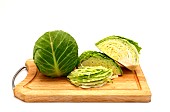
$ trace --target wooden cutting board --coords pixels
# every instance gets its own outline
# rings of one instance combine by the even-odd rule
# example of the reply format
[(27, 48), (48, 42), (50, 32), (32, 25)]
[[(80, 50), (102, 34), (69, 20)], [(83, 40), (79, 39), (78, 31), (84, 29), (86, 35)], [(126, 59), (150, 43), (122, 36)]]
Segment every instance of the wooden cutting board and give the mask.
[(118, 78), (113, 79), (113, 83), (109, 83), (101, 87), (97, 88), (83, 89), (79, 87), (77, 87), (71, 84), (67, 79), (68, 78), (61, 77), (63, 78), (51, 78), (47, 77), (39, 72), (33, 60), (26, 60), (26, 65), (28, 73), (25, 79), (14, 87), (14, 96), (21, 100), (25, 101), (26, 102), (150, 102), (151, 100), (151, 93), (143, 73), (139, 65), (135, 71), (131, 71), (124, 68), (123, 71), (123, 75), (118, 77)]

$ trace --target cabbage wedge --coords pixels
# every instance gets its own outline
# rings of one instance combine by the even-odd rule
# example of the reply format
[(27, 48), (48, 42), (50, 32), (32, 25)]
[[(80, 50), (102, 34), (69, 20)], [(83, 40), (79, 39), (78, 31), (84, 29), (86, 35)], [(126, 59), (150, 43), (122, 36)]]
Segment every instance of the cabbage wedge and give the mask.
[(78, 61), (79, 59), (79, 63), (78, 66), (102, 66), (107, 68), (112, 69), (113, 75), (112, 73), (113, 77), (114, 78), (118, 77), (118, 75), (122, 75), (122, 71), (119, 65), (112, 59), (103, 53), (102, 53), (95, 51), (89, 51), (91, 50), (87, 51), (84, 52), (80, 55)]
[(122, 65), (131, 70), (134, 70), (139, 64), (139, 56), (141, 48), (138, 44), (138, 43), (134, 41), (123, 37), (117, 36), (110, 36), (108, 37), (107, 37), (99, 41), (95, 44), (100, 51), (101, 51)]

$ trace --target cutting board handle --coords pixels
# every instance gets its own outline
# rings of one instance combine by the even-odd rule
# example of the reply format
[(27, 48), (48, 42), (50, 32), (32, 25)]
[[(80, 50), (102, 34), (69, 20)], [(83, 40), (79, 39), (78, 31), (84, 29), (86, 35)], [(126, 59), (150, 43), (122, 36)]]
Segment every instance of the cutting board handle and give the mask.
[[(23, 71), (25, 69), (27, 70), (27, 73), (28, 73), (27, 76), (29, 75), (32, 75), (31, 73), (36, 73), (37, 69), (34, 63), (34, 60), (33, 59), (28, 59), (25, 64), (25, 66), (22, 67), (15, 73), (15, 75), (13, 76), (13, 78), (12, 78), (12, 88), (14, 90), (15, 87), (15, 80), (16, 78), (22, 70)], [(33, 69), (31, 70), (31, 69)], [(30, 72), (30, 73), (29, 72)], [(34, 76), (34, 75), (33, 75)], [(27, 77), (26, 77), (27, 78)]]
[(27, 68), (28, 67), (24, 66), (20, 68), (15, 74), (12, 79), (12, 89), (16, 88), (15, 87), (15, 84), (14, 83), (16, 78), (20, 72), (24, 69), (28, 70), (27, 69)]

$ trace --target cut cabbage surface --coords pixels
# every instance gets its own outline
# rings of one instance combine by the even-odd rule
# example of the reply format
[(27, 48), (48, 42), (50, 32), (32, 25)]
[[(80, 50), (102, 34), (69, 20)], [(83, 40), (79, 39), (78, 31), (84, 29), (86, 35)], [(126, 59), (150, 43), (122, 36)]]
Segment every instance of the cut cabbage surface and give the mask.
[(103, 39), (96, 43), (96, 45), (100, 51), (101, 51), (107, 55), (111, 58), (128, 68), (128, 69), (133, 70), (139, 65), (139, 55), (141, 48), (138, 44), (138, 43), (134, 41), (123, 37), (117, 36), (111, 36), (107, 37)]

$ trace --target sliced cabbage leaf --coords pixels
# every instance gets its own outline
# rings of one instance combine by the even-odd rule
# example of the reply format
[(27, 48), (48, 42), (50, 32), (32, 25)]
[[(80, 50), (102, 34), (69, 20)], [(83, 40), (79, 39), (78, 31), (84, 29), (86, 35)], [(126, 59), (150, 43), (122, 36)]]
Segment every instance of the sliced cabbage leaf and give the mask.
[(36, 65), (40, 72), (44, 74), (45, 75), (52, 77), (56, 77), (65, 76), (69, 74), (75, 67), (77, 63), (78, 59), (78, 46), (75, 39), (69, 34), (68, 33), (61, 30), (56, 30), (54, 31), (50, 31), (43, 34), (36, 42), (34, 46), (33, 54), (33, 58)]
[(87, 50), (89, 51), (85, 51), (79, 56), (78, 63), (79, 61), (78, 66), (101, 66), (112, 69), (113, 74), (113, 78), (118, 77), (118, 75), (122, 75), (123, 74), (122, 70), (118, 64), (111, 58), (109, 57), (105, 54), (100, 52), (94, 51), (93, 51)]
[(100, 87), (108, 83), (108, 82), (112, 82), (111, 77), (112, 79), (112, 73), (113, 75), (112, 69), (109, 69), (102, 66), (94, 66), (92, 67), (88, 66), (85, 66), (81, 67), (77, 69), (76, 69), (70, 73), (67, 77), (72, 84), (79, 87), (84, 88), (89, 88)]
[(123, 65), (128, 68), (128, 69), (133, 70), (139, 65), (139, 55), (141, 48), (138, 44), (138, 43), (132, 40), (119, 36), (113, 36), (115, 35), (111, 36), (105, 38), (101, 40), (95, 44), (98, 48), (101, 51), (107, 55), (111, 58), (115, 60), (119, 63)]

